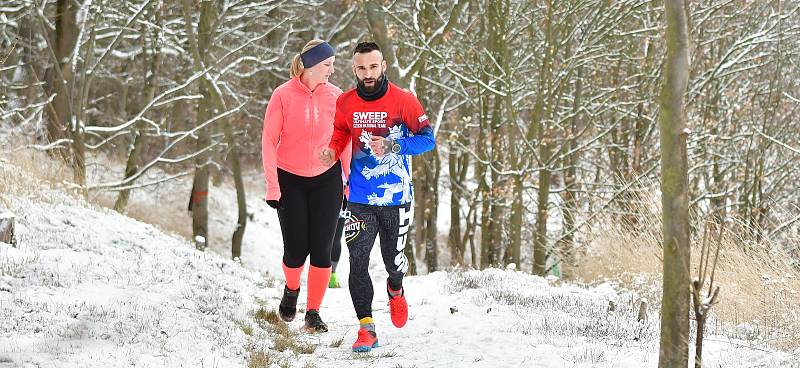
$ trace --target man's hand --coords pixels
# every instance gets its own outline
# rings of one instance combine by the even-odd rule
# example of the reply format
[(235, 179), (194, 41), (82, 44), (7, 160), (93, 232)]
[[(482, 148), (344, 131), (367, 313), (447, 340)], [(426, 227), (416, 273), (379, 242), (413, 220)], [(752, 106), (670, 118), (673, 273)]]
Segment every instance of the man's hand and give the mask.
[(335, 156), (333, 148), (327, 147), (320, 151), (320, 152), (318, 156), (319, 162), (324, 166), (332, 166), (335, 160)]
[(369, 144), (370, 148), (376, 157), (381, 158), (389, 152), (391, 151), (391, 148), (395, 141), (379, 136), (372, 136), (372, 140)]

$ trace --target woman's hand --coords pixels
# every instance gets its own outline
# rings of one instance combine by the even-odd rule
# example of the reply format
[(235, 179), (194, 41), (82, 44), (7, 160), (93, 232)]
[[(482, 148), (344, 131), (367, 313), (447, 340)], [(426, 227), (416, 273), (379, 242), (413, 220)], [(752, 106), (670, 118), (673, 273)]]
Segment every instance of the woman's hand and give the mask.
[(320, 152), (318, 156), (319, 162), (324, 166), (332, 166), (335, 160), (334, 150), (330, 147), (326, 147), (321, 151)]

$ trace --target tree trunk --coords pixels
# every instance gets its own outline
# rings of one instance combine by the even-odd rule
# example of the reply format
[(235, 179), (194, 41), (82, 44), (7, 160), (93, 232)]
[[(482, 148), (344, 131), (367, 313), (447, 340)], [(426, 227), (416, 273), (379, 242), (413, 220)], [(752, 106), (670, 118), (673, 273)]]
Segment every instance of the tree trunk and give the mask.
[(429, 273), (438, 270), (438, 245), (437, 240), (438, 230), (437, 226), (438, 208), (438, 183), (440, 167), (438, 148), (434, 148), (433, 150), (423, 156), (431, 156), (425, 167), (427, 183), (432, 189), (428, 194), (425, 206), (425, 237), (424, 237), (426, 252), (426, 264)]
[(381, 2), (377, 1), (366, 1), (364, 4), (370, 31), (375, 40), (382, 49), (384, 58), (388, 66), (386, 73), (390, 80), (402, 88), (407, 88), (407, 80), (401, 80), (399, 73), (399, 67), (394, 50), (394, 44), (391, 37), (389, 36), (385, 20), (385, 13), (382, 9)]
[(52, 142), (70, 136), (71, 164), (73, 171), (73, 181), (81, 187), (85, 186), (85, 150), (84, 146), (82, 121), (76, 118), (72, 105), (73, 101), (72, 94), (74, 79), (72, 64), (72, 58), (79, 32), (76, 18), (79, 7), (74, 0), (58, 0), (56, 6), (56, 27), (52, 46), (53, 50), (54, 64), (52, 69), (48, 71), (48, 94), (55, 94), (50, 105), (47, 128), (48, 140)]
[[(152, 51), (152, 56), (149, 71), (145, 80), (145, 88), (142, 95), (142, 99), (137, 105), (137, 110), (141, 110), (145, 105), (154, 99), (156, 90), (156, 85), (155, 80), (159, 72), (160, 67), (161, 51), (159, 45), (160, 32), (158, 28), (153, 28), (149, 45)], [(144, 122), (137, 122), (133, 133), (134, 137), (128, 153), (128, 157), (126, 161), (125, 178), (126, 180), (136, 174), (139, 169), (138, 164), (146, 139), (145, 131), (142, 128)], [(120, 191), (114, 206), (115, 210), (120, 213), (124, 212), (129, 200), (131, 189), (126, 188)], [(154, 6), (155, 24), (161, 24), (161, 10)], [(148, 31), (144, 28), (142, 32), (142, 36)], [(147, 47), (143, 41), (143, 47)], [(129, 183), (125, 186), (128, 186), (133, 183)]]
[[(423, 254), (426, 229), (425, 218), (425, 213), (427, 206), (427, 198), (430, 193), (430, 190), (415, 190), (413, 194), (414, 196), (412, 206), (414, 206), (414, 214), (413, 223), (417, 225), (413, 227), (409, 238), (412, 244), (407, 245), (407, 247), (413, 247), (415, 254), (419, 255)], [(423, 156), (418, 155), (412, 157), (412, 174), (414, 182), (414, 188), (427, 188), (426, 183), (426, 163)]]
[[(133, 142), (130, 146), (128, 157), (126, 161), (125, 178), (126, 180), (136, 174), (138, 170), (138, 159), (145, 141), (144, 132), (142, 132), (138, 124), (133, 133)], [(131, 191), (130, 187), (120, 190), (120, 191), (114, 205), (114, 210), (121, 213), (124, 213), (129, 201)], [(129, 183), (124, 186), (128, 186), (133, 183)]]
[(225, 129), (226, 139), (231, 150), (229, 154), (233, 174), (237, 197), (238, 213), (237, 224), (232, 237), (232, 251), (231, 255), (232, 259), (241, 259), (241, 254), (242, 242), (246, 227), (247, 221), (246, 194), (243, 181), (238, 146), (236, 143), (231, 123), (227, 121)]
[[(450, 262), (451, 266), (465, 265), (465, 244), (462, 240), (461, 219), (461, 198), (465, 192), (462, 189), (466, 177), (468, 161), (468, 155), (463, 153), (459, 156), (458, 151), (455, 146), (456, 142), (451, 141), (450, 144), (448, 158), (448, 170), (450, 182), (450, 227), (448, 237), (448, 247), (451, 253), (451, 258)], [(451, 129), (455, 129), (457, 124), (457, 120), (452, 118), (451, 125)], [(463, 136), (459, 134), (456, 139), (463, 140)]]
[[(19, 58), (16, 62), (17, 67), (14, 71), (11, 81), (11, 86), (19, 89), (19, 93), (13, 89), (9, 90), (7, 103), (10, 111), (29, 105), (34, 101), (35, 95), (38, 90), (34, 76), (37, 73), (30, 71), (34, 68), (31, 65), (36, 61), (33, 55), (34, 53), (37, 26), (34, 22), (36, 16), (27, 12), (22, 14), (25, 10), (21, 9), (19, 13), (12, 14), (13, 17), (18, 19), (19, 25), (17, 36), (19, 40), (18, 46), (20, 51), (16, 54)], [(21, 123), (21, 119), (16, 116), (11, 116), (12, 122), (16, 125)]]
[[(204, 150), (195, 160), (195, 172), (190, 203), (190, 210), (192, 214), (192, 222), (193, 238), (197, 249), (204, 250), (208, 245), (208, 218), (209, 172), (208, 163), (211, 155), (207, 149), (211, 143), (209, 128), (200, 130), (197, 134), (196, 151)], [(215, 23), (215, 4), (209, 0), (201, 3), (200, 17), (196, 39), (193, 34), (191, 19), (192, 6), (188, 0), (184, 0), (182, 4), (187, 30), (189, 34), (188, 41), (192, 50), (194, 61), (194, 71), (200, 71), (204, 69), (209, 54), (213, 53), (211, 49), (213, 39), (212, 28)], [(197, 116), (198, 124), (202, 124), (214, 116), (214, 112), (219, 112), (215, 91), (206, 75), (200, 82), (200, 92), (203, 97), (197, 102)]]
[(47, 125), (47, 139), (51, 142), (66, 138), (71, 126), (72, 113), (70, 93), (72, 80), (71, 56), (77, 40), (78, 32), (76, 21), (78, 6), (74, 0), (58, 0), (56, 6), (56, 14), (54, 38), (51, 44), (55, 58), (53, 68), (47, 72), (48, 95), (56, 94), (51, 103), (51, 108), (47, 109), (50, 116)]
[(660, 99), (661, 171), (663, 238), (663, 290), (661, 312), (661, 327), (659, 361), (659, 368), (667, 368), (688, 367), (688, 356), (690, 285), (690, 242), (689, 235), (687, 137), (684, 107), (684, 97), (688, 82), (689, 64), (686, 5), (684, 0), (665, 0), (667, 53)]
[(580, 115), (579, 110), (582, 102), (583, 68), (579, 67), (577, 74), (577, 78), (575, 88), (575, 95), (572, 112), (573, 116), (571, 120), (571, 124), (567, 133), (567, 144), (564, 145), (564, 150), (566, 154), (564, 161), (565, 166), (563, 179), (564, 189), (561, 196), (564, 203), (562, 211), (563, 217), (563, 234), (557, 246), (561, 254), (561, 261), (569, 264), (573, 263), (576, 216), (578, 212), (578, 195), (579, 189), (577, 183), (577, 168), (579, 164), (579, 152), (574, 151), (578, 148), (578, 139), (577, 135), (582, 125), (580, 121)]
[(487, 165), (479, 160), (486, 160), (490, 154), (488, 151), (492, 148), (486, 144), (487, 137), (486, 130), (491, 129), (491, 122), (487, 123), (486, 112), (488, 108), (487, 97), (483, 94), (480, 95), (482, 109), (481, 113), (480, 131), (478, 141), (477, 153), (480, 159), (475, 162), (476, 166), (475, 171), (477, 179), (479, 183), (478, 190), (480, 194), (481, 201), (480, 222), (481, 237), (480, 238), (480, 269), (491, 267), (491, 258), (493, 246), (492, 242), (491, 229), (490, 209), (493, 198), (487, 178), (487, 170), (490, 170)]
[[(545, 276), (547, 269), (547, 226), (548, 212), (549, 194), (551, 178), (551, 171), (543, 167), (539, 172), (539, 188), (537, 192), (536, 230), (534, 236), (534, 248), (533, 271), (534, 275)], [(540, 155), (543, 159), (549, 156), (547, 149), (545, 144), (540, 144)]]
[(475, 236), (474, 229), (478, 222), (477, 215), (477, 211), (472, 214), (473, 215), (469, 223), (473, 226), (468, 226), (467, 230), (465, 231), (465, 235), (468, 240), (470, 251), (470, 256), (471, 264), (474, 269), (478, 269), (480, 265), (478, 257), (477, 250), (475, 243)]
[(533, 263), (532, 270), (533, 274), (543, 276), (547, 271), (547, 225), (549, 196), (552, 174), (549, 161), (552, 153), (551, 144), (551, 134), (546, 122), (547, 110), (546, 104), (547, 95), (551, 92), (545, 87), (550, 85), (553, 61), (555, 54), (555, 46), (553, 23), (553, 2), (548, 0), (547, 13), (545, 22), (546, 44), (542, 61), (539, 71), (540, 79), (543, 87), (539, 93), (534, 108), (533, 116), (536, 127), (530, 131), (535, 132), (538, 144), (539, 169), (537, 199), (536, 226), (533, 244)]
[[(467, 243), (474, 240), (474, 234), (475, 222), (472, 218), (476, 204), (472, 201), (473, 195), (467, 191), (464, 185), (465, 184), (470, 165), (470, 155), (464, 152), (459, 155), (458, 151), (451, 146), (449, 155), (448, 164), (450, 172), (451, 196), (450, 210), (451, 226), (448, 241), (451, 251), (451, 266), (459, 265), (468, 266), (465, 259)], [(468, 199), (467, 204), (469, 210), (464, 219), (466, 223), (462, 235), (461, 222), (461, 201), (466, 198)], [(460, 145), (467, 146), (469, 143), (467, 136), (459, 134), (457, 138), (460, 142)], [(451, 122), (451, 126), (456, 127), (458, 120), (454, 115)], [(470, 260), (474, 263), (474, 248), (473, 246)]]
[(85, 147), (84, 136), (84, 122), (76, 119), (70, 130), (70, 134), (72, 139), (72, 144), (73, 160), (72, 164), (73, 170), (73, 181), (81, 187), (80, 191), (85, 198), (88, 198), (88, 192), (86, 189)]
[(696, 343), (695, 350), (695, 368), (702, 368), (702, 357), (703, 343), (705, 323), (705, 318), (697, 318), (697, 327), (695, 339)]
[(15, 228), (15, 216), (10, 212), (6, 211), (2, 208), (0, 208), (0, 242), (6, 243), (16, 247)]
[[(427, 272), (435, 272), (438, 268), (438, 248), (436, 239), (438, 231), (436, 220), (438, 212), (438, 178), (440, 170), (440, 163), (438, 147), (434, 147), (434, 149), (421, 155), (414, 156), (413, 168), (416, 173), (414, 179), (415, 188), (423, 190), (414, 190), (414, 196), (420, 196), (416, 204), (415, 214), (419, 216), (421, 226), (416, 229), (417, 244), (425, 246), (425, 261)], [(419, 78), (416, 82), (416, 94), (424, 107), (430, 107), (429, 82)], [(423, 30), (426, 34), (429, 29), (431, 6), (423, 4), (421, 11), (421, 18)], [(423, 59), (421, 68), (425, 71), (427, 62)]]

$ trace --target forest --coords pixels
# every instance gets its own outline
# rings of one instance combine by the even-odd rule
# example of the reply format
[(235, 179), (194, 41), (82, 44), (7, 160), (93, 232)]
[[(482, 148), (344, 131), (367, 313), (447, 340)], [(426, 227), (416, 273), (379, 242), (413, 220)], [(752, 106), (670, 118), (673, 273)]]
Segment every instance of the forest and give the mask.
[[(224, 182), (237, 191), (238, 215), (229, 248), (229, 258), (247, 258), (241, 244), (247, 225), (246, 191), (260, 180), (262, 120), (273, 89), (289, 78), (289, 63), (308, 40), (321, 39), (336, 47), (336, 70), (330, 81), (345, 91), (355, 86), (350, 60), (356, 43), (372, 39), (383, 49), (389, 81), (416, 94), (435, 129), (436, 149), (413, 158), (414, 216), (411, 240), (406, 250), (412, 276), (457, 267), (480, 269), (496, 267), (590, 282), (602, 276), (625, 280), (627, 271), (663, 274), (666, 297), (670, 270), (679, 269), (672, 285), (686, 303), (677, 314), (688, 314), (690, 293), (702, 301), (699, 291), (718, 264), (723, 300), (747, 292), (742, 278), (800, 273), (800, 2), (789, 0), (715, 0), (681, 1), (621, 0), (427, 0), (423, 1), (303, 0), (134, 0), (9, 0), (0, 5), (0, 140), (4, 152), (38, 152), (61, 162), (71, 173), (65, 188), (88, 201), (101, 195), (114, 198), (109, 207), (126, 214), (133, 193), (184, 178), (193, 184), (174, 194), (190, 205), (192, 228), (185, 230), (200, 251), (210, 246), (209, 222), (222, 215), (209, 208), (207, 196)], [(776, 334), (800, 328), (800, 318), (784, 316), (774, 320)], [(767, 306), (760, 294), (751, 297), (779, 315), (800, 305), (800, 299)], [(749, 308), (744, 301), (720, 309), (741, 311)], [(786, 288), (800, 286), (793, 277)]]

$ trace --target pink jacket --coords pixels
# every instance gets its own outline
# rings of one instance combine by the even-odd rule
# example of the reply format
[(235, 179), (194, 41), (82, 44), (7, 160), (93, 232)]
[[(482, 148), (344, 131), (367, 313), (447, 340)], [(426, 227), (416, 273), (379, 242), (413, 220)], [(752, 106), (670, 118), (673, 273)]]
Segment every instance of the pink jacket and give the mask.
[[(339, 88), (330, 83), (318, 86), (313, 93), (296, 76), (275, 89), (268, 103), (263, 124), (262, 143), (262, 157), (266, 186), (266, 200), (280, 200), (281, 193), (277, 177), (277, 167), (299, 176), (312, 177), (321, 174), (330, 168), (321, 165), (318, 159), (319, 152), (328, 146), (333, 132), (333, 124), (337, 98), (342, 92)], [(349, 176), (351, 152), (349, 148), (344, 150), (350, 154), (340, 156), (344, 178)]]

